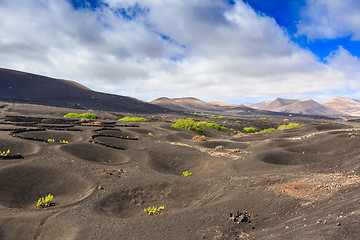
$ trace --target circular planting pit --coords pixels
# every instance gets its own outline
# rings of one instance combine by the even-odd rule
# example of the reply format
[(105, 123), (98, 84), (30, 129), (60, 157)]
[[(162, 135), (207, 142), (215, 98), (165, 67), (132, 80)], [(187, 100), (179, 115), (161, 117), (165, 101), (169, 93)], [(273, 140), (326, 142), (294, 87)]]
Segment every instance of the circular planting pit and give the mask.
[(148, 208), (164, 206), (164, 209), (160, 211), (160, 214), (164, 214), (188, 208), (197, 208), (208, 205), (220, 195), (219, 193), (215, 194), (206, 194), (210, 191), (208, 186), (204, 184), (195, 184), (188, 181), (184, 181), (176, 183), (172, 182), (161, 183), (157, 183), (145, 186), (129, 188), (112, 193), (99, 202), (98, 208), (108, 214), (117, 216), (123, 218), (129, 218), (144, 217), (150, 215), (143, 210)]
[(229, 149), (246, 149), (249, 145), (250, 144), (236, 142), (224, 141), (206, 141), (202, 142), (198, 142), (197, 145), (207, 148), (211, 148), (211, 149), (221, 145), (222, 146)]
[(69, 143), (76, 142), (83, 140), (83, 138), (77, 134), (73, 133), (57, 131), (53, 130), (39, 131), (33, 131), (29, 130), (29, 131), (17, 133), (14, 135), (16, 136), (27, 139), (31, 140), (46, 141), (49, 139), (53, 139), (55, 143), (60, 143), (60, 141), (68, 141)]
[(283, 150), (268, 150), (270, 151), (266, 151), (258, 153), (254, 156), (254, 158), (260, 161), (271, 164), (284, 165), (299, 165), (304, 164), (311, 163), (314, 159), (308, 155), (307, 155), (300, 153), (296, 153)]
[(112, 164), (119, 164), (129, 162), (130, 158), (126, 151), (122, 150), (107, 148), (107, 147), (92, 143), (74, 143), (76, 144), (71, 144), (61, 145), (60, 149), (80, 159), (93, 162)]
[(136, 134), (127, 131), (123, 131), (119, 129), (108, 129), (106, 130), (96, 131), (97, 136), (98, 135), (102, 135), (107, 136), (120, 138), (127, 139), (134, 139), (138, 137)]
[(213, 176), (211, 175), (222, 173), (226, 165), (224, 163), (225, 159), (223, 158), (212, 157), (209, 155), (193, 149), (188, 147), (172, 145), (168, 145), (158, 150), (152, 149), (149, 154), (149, 163), (150, 167), (156, 171), (161, 173), (179, 175), (181, 176), (184, 171), (188, 171), (193, 173), (193, 175), (200, 176)]
[(0, 141), (0, 151), (3, 152), (8, 150), (9, 148), (10, 152), (8, 155), (15, 155), (19, 154), (23, 156), (24, 156), (37, 153), (40, 149), (40, 146), (36, 145), (37, 144), (30, 143), (26, 141), (13, 139), (5, 139), (1, 138)]
[(104, 136), (94, 136), (92, 137), (95, 142), (96, 143), (109, 147), (111, 147), (124, 150), (131, 149), (135, 149), (140, 148), (142, 147), (137, 140), (138, 139), (133, 139), (129, 138), (129, 139), (124, 138), (126, 139), (121, 138)]
[(85, 198), (91, 194), (94, 188), (90, 182), (80, 177), (74, 173), (70, 173), (68, 169), (62, 171), (51, 167), (41, 167), (30, 165), (20, 165), (16, 166), (5, 168), (0, 171), (0, 204), (13, 208), (37, 208), (36, 204), (40, 197), (44, 197), (50, 194), (54, 196), (53, 203), (54, 201), (55, 206), (65, 206), (79, 201)]

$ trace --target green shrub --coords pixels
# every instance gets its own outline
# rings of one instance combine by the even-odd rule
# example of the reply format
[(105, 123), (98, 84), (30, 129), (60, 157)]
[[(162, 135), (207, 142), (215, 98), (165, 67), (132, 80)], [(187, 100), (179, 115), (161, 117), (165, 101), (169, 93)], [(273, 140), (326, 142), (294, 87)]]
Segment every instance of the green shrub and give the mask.
[(151, 207), (153, 208), (149, 207), (148, 209), (144, 209), (144, 212), (146, 212), (150, 215), (159, 215), (161, 210), (165, 209), (164, 208), (164, 206), (159, 206), (161, 207)]
[(278, 130), (287, 129), (296, 128), (294, 127), (298, 127), (303, 124), (299, 123), (289, 123), (288, 125), (284, 124), (285, 125), (280, 125), (278, 128)]
[(67, 114), (62, 117), (73, 118), (79, 118), (79, 114), (73, 113), (69, 113)]
[(283, 119), (284, 122), (289, 122), (289, 119)]
[(192, 176), (192, 173), (187, 171), (186, 171), (182, 173), (182, 176), (188, 177), (186, 176)]
[(263, 120), (266, 121), (268, 119), (263, 117), (261, 118), (259, 118), (259, 120)]
[(224, 119), (224, 116), (220, 116), (216, 117), (213, 115), (210, 117), (208, 118), (215, 119)]
[(256, 133), (254, 132), (259, 130), (258, 129), (254, 127), (245, 127), (244, 130), (249, 133)]
[(200, 122), (194, 122), (196, 121), (192, 118), (188, 118), (184, 119), (179, 118), (176, 122), (175, 124), (171, 125), (171, 127), (183, 129), (186, 129), (198, 132), (206, 132), (206, 130), (198, 123)]
[(220, 130), (222, 131), (227, 130), (227, 128), (219, 125), (220, 124), (210, 123), (205, 122), (201, 122), (200, 121), (201, 125), (205, 125), (208, 129), (209, 128)]
[(197, 122), (192, 118), (188, 118), (184, 119), (179, 118), (175, 124), (174, 124), (170, 126), (176, 128), (187, 129), (192, 130), (198, 132), (206, 132), (206, 130), (202, 127), (204, 126), (208, 128), (210, 128), (220, 130), (226, 130), (227, 128), (214, 123), (209, 123), (205, 121)]
[(143, 118), (131, 117), (125, 117), (120, 119), (117, 121), (122, 121), (137, 122), (147, 122), (147, 120)]
[(241, 122), (242, 121), (238, 120), (235, 122), (240, 124)]
[(261, 130), (260, 133), (264, 133), (276, 131), (276, 129), (274, 128), (269, 128), (267, 129)]
[(10, 149), (9, 149), (6, 151), (1, 152), (0, 150), (0, 156), (6, 156), (10, 153)]
[(98, 118), (97, 115), (89, 113), (82, 113), (84, 114), (80, 114), (78, 118), (93, 119), (97, 119)]
[(73, 118), (80, 118), (91, 119), (95, 119), (99, 118), (94, 114), (88, 113), (79, 114), (73, 113), (69, 113), (65, 115), (62, 117)]
[(50, 194), (44, 198), (42, 197), (40, 197), (37, 203), (37, 206), (40, 207), (49, 207), (53, 205), (52, 200), (53, 202), (53, 195)]

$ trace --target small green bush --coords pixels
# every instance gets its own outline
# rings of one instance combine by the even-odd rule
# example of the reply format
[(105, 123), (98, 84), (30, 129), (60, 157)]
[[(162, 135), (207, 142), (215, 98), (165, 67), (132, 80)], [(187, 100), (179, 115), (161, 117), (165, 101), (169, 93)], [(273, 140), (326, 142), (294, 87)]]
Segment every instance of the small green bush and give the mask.
[(80, 114), (78, 118), (93, 119), (97, 119), (98, 118), (95, 114), (87, 113), (82, 113), (84, 114)]
[(280, 125), (278, 128), (278, 130), (289, 129), (296, 128), (294, 127), (298, 127), (303, 124), (299, 123), (289, 123), (288, 125), (284, 124), (285, 125)]
[(205, 124), (201, 124), (204, 125), (208, 128), (210, 128), (219, 130), (223, 131), (228, 129), (227, 128), (219, 125), (220, 124), (211, 123), (203, 122), (199, 122), (202, 123), (207, 123)]
[(198, 132), (206, 132), (206, 130), (198, 123), (200, 122), (194, 122), (196, 121), (192, 118), (188, 118), (184, 119), (179, 118), (176, 122), (175, 124), (171, 125), (171, 127), (183, 129), (186, 129)]
[(165, 209), (164, 208), (164, 206), (159, 206), (161, 207), (151, 207), (153, 208), (149, 207), (148, 209), (144, 209), (144, 212), (146, 212), (150, 215), (159, 215), (161, 210)]
[(44, 198), (42, 197), (40, 197), (37, 203), (37, 206), (40, 207), (49, 207), (53, 205), (52, 200), (53, 202), (53, 195), (50, 194)]
[(224, 116), (220, 116), (216, 117), (213, 115), (210, 117), (208, 118), (215, 119), (224, 119)]
[(71, 118), (80, 118), (91, 119), (95, 119), (99, 118), (94, 114), (88, 113), (79, 114), (73, 113), (69, 113), (65, 115), (62, 117)]
[(183, 129), (187, 129), (192, 130), (198, 132), (206, 132), (206, 130), (202, 127), (204, 126), (208, 128), (216, 129), (219, 130), (224, 131), (222, 130), (227, 130), (227, 128), (214, 123), (209, 123), (205, 121), (197, 122), (192, 118), (188, 118), (184, 119), (179, 118), (175, 124), (171, 125), (171, 127)]
[(260, 133), (264, 133), (276, 131), (276, 129), (274, 128), (269, 128), (267, 129), (261, 130)]
[(10, 153), (10, 149), (9, 149), (6, 151), (1, 152), (0, 150), (0, 156), (6, 156)]
[(186, 171), (182, 173), (182, 176), (188, 177), (186, 176), (192, 176), (192, 173), (187, 171)]
[(254, 127), (245, 127), (244, 130), (249, 133), (256, 133), (254, 132), (258, 131), (258, 129)]
[(240, 124), (241, 122), (242, 121), (238, 120), (235, 122)]
[(125, 117), (120, 119), (117, 121), (121, 121), (136, 122), (147, 122), (147, 120), (143, 118), (131, 117)]
[(289, 119), (283, 119), (284, 122), (289, 122)]
[(259, 120), (262, 120), (267, 121), (267, 118), (261, 117), (263, 118), (259, 118)]

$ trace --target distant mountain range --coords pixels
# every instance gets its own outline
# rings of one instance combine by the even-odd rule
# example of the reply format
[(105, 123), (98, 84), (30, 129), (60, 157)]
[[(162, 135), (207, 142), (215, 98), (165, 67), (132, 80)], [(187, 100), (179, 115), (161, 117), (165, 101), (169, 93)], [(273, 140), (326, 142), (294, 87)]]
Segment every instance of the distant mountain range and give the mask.
[(322, 103), (319, 103), (313, 100), (288, 99), (278, 98), (272, 101), (253, 104), (247, 106), (240, 104), (231, 104), (220, 102), (211, 102), (207, 103), (198, 99), (189, 97), (185, 98), (176, 98), (172, 99), (163, 97), (150, 102), (163, 107), (180, 111), (187, 111), (191, 112), (195, 111), (200, 112), (225, 112), (231, 115), (242, 112), (252, 112), (255, 114), (268, 114), (276, 112), (290, 114), (297, 114), (317, 116), (331, 116), (335, 117), (342, 116), (360, 116), (360, 100), (347, 98), (336, 97)]
[(339, 112), (330, 107), (325, 106), (312, 100), (301, 100), (295, 99), (297, 100), (289, 99), (278, 98), (268, 103), (263, 105), (257, 105), (251, 106), (258, 109), (279, 112), (294, 113), (298, 113), (306, 115), (317, 115), (336, 116), (343, 115)]
[(34, 74), (0, 68), (0, 101), (36, 104), (41, 105), (72, 108), (83, 109), (88, 109), (108, 111), (121, 112), (144, 113), (155, 113), (164, 112), (164, 108), (129, 97), (103, 93), (94, 91), (82, 85), (72, 81), (51, 78)]
[(340, 97), (336, 97), (321, 103), (310, 100), (288, 99), (278, 98), (270, 102), (263, 102), (246, 106), (242, 104), (232, 104), (220, 102), (210, 102), (208, 103), (192, 97), (178, 98), (171, 99), (165, 97), (159, 98), (149, 103), (130, 97), (103, 93), (94, 91), (78, 83), (71, 81), (51, 78), (34, 74), (0, 68), (0, 101), (36, 104), (50, 106), (64, 107), (82, 109), (88, 109), (119, 112), (144, 113), (162, 113), (167, 109), (185, 112), (206, 112), (212, 114), (232, 116), (251, 115), (280, 115), (285, 116), (289, 114), (329, 116), (360, 116), (360, 99), (353, 99)]
[(321, 104), (329, 108), (331, 108), (338, 112), (342, 113), (343, 115), (356, 116), (360, 116), (360, 99), (355, 99), (340, 97), (335, 97), (331, 99), (323, 102)]

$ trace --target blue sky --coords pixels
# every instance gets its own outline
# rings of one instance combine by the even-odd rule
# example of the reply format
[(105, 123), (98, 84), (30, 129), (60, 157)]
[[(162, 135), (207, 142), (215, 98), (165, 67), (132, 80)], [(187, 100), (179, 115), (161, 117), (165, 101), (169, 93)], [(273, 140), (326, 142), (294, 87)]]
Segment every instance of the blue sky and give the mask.
[(207, 101), (222, 101), (231, 103), (256, 102), (278, 98), (311, 98), (320, 102), (339, 95), (359, 99), (360, 92), (360, 2), (356, 0), (216, 0), (140, 0), (1, 0), (0, 5), (0, 67), (20, 70), (58, 78), (73, 80), (98, 91), (130, 96), (149, 101), (159, 97), (182, 97), (191, 96)]

